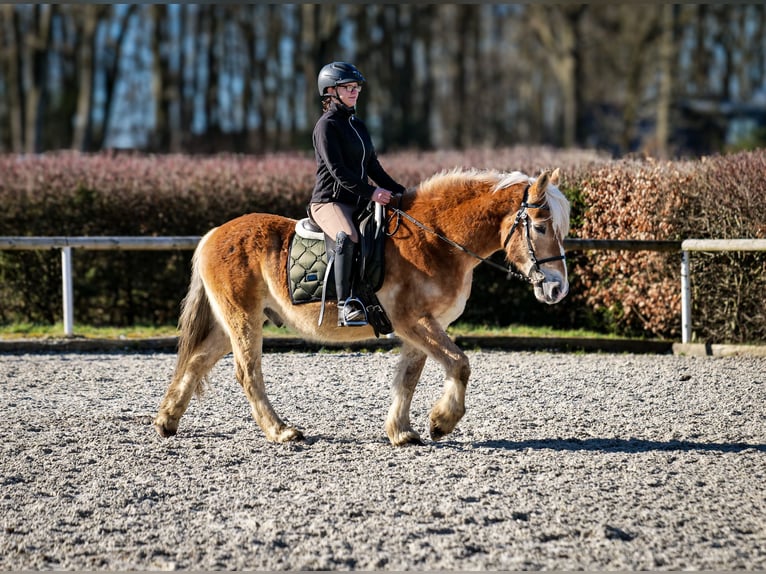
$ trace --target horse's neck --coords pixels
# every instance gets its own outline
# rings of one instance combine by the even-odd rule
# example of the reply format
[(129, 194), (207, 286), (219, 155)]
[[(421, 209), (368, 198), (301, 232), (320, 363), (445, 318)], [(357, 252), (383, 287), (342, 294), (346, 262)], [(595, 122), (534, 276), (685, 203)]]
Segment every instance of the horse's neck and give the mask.
[(517, 211), (520, 200), (515, 198), (519, 193), (514, 193), (509, 190), (500, 190), (494, 193), (490, 191), (474, 196), (456, 204), (446, 205), (441, 209), (437, 206), (433, 209), (434, 217), (434, 226), (442, 231), (445, 237), (463, 246), (482, 257), (487, 257), (501, 248), (500, 237), (500, 228), (503, 220), (508, 214)]

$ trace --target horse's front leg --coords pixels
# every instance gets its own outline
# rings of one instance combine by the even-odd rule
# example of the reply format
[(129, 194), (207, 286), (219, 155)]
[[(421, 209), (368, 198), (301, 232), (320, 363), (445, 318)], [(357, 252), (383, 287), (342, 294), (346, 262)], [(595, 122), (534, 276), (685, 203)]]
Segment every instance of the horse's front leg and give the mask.
[(449, 337), (445, 331), (437, 321), (431, 317), (423, 317), (405, 334), (412, 344), (416, 345), (431, 357), (443, 366), (445, 373), (444, 393), (434, 405), (429, 416), (431, 439), (438, 440), (452, 432), (465, 413), (465, 395), (470, 372), (469, 359)]
[(404, 341), (401, 350), (401, 354), (392, 388), (393, 400), (387, 416), (385, 427), (388, 436), (393, 446), (400, 446), (408, 444), (423, 444), (420, 435), (411, 427), (410, 414), (411, 401), (427, 358), (426, 354)]

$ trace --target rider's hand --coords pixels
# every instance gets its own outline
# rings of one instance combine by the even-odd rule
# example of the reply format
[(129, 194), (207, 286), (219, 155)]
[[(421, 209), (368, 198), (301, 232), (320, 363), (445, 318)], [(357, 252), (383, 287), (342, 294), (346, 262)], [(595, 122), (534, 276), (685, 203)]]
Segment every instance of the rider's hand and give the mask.
[(373, 201), (382, 205), (387, 205), (391, 199), (392, 193), (388, 190), (379, 187), (372, 193), (372, 199)]

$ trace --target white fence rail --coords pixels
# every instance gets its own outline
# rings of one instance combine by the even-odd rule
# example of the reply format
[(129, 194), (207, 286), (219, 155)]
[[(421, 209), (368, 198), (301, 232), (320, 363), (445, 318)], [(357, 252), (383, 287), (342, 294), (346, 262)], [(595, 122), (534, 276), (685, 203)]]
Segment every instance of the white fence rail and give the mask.
[(194, 249), (202, 236), (176, 236), (154, 237), (149, 236), (81, 237), (32, 237), (20, 236), (18, 237), (0, 237), (0, 250), (38, 250), (62, 248), (80, 248), (90, 250), (173, 250), (180, 249), (185, 250)]
[[(64, 330), (66, 336), (72, 336), (74, 329), (74, 311), (72, 265), (72, 252), (73, 248), (91, 250), (193, 250), (202, 237), (198, 236), (177, 236), (155, 237), (133, 236), (97, 237), (21, 237), (0, 237), (0, 250), (31, 250), (62, 249), (62, 279)], [(681, 251), (682, 332), (682, 343), (690, 342), (692, 321), (691, 316), (691, 296), (689, 252), (694, 251), (716, 252), (729, 251), (766, 251), (766, 239), (689, 239), (681, 241), (605, 240), (579, 239), (574, 238), (565, 240), (566, 251), (584, 250)]]
[(202, 236), (176, 236), (156, 237), (134, 236), (96, 237), (20, 237), (0, 237), (0, 250), (34, 250), (61, 249), (62, 265), (63, 320), (65, 336), (70, 337), (74, 335), (74, 308), (72, 262), (72, 248), (91, 250), (191, 250), (195, 248)]

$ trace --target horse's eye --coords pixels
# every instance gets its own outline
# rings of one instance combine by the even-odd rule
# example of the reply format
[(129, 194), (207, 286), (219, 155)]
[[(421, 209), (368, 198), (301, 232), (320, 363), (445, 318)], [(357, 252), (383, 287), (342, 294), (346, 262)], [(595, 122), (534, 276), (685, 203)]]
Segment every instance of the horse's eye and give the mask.
[(536, 232), (542, 235), (545, 235), (546, 231), (546, 227), (543, 225), (534, 225), (534, 228)]

